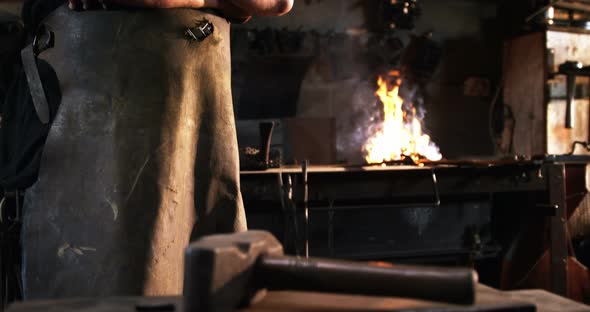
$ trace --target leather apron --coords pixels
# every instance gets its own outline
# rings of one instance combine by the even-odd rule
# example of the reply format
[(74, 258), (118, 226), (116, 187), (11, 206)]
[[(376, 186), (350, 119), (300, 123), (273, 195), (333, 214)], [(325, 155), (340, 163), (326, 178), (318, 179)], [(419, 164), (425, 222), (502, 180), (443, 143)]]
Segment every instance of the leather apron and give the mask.
[[(231, 93), (229, 24), (224, 18), (202, 11), (189, 9), (92, 11), (72, 12), (64, 5), (52, 13), (43, 23), (55, 34), (55, 46), (38, 55), (55, 68), (62, 91), (62, 102), (47, 139), (37, 183), (27, 192), (23, 222), (23, 280), (26, 299), (125, 295), (173, 295), (182, 293), (183, 253), (189, 241), (206, 234), (246, 230), (246, 225), (239, 184), (238, 151)], [(214, 32), (201, 42), (186, 35), (186, 29), (208, 19), (214, 26)]]

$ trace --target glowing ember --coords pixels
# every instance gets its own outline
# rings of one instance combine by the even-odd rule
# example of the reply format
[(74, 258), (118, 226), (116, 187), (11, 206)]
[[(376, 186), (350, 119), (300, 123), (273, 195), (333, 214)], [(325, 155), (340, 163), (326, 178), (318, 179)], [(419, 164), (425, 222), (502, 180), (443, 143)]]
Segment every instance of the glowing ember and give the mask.
[[(416, 109), (411, 103), (407, 103), (404, 108), (404, 101), (399, 95), (399, 90), (400, 80), (398, 79), (393, 87), (389, 87), (386, 80), (379, 76), (378, 83), (378, 89), (375, 94), (378, 96), (383, 105), (384, 119), (380, 129), (367, 141), (363, 147), (367, 163), (380, 163), (397, 160), (402, 160), (409, 156), (415, 161), (424, 158), (431, 160), (439, 160), (443, 158), (438, 147), (430, 140), (430, 136), (423, 133), (422, 126), (422, 121), (416, 113)], [(398, 74), (392, 71), (391, 76), (395, 76)]]

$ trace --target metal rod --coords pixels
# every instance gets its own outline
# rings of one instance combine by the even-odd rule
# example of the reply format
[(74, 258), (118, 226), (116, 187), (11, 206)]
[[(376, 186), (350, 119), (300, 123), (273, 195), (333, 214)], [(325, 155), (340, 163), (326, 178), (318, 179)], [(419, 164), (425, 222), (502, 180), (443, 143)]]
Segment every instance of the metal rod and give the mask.
[(309, 208), (310, 211), (315, 211), (319, 212), (328, 211), (326, 212), (335, 211), (353, 210), (368, 209), (395, 209), (418, 208), (428, 208), (432, 207), (432, 202), (425, 202), (423, 203), (418, 203), (396, 204), (377, 204), (355, 205), (339, 205), (335, 207), (333, 206), (314, 206)]
[(575, 100), (576, 75), (571, 74), (567, 74), (567, 98), (566, 102), (565, 123), (565, 128), (570, 129), (574, 127), (574, 123), (572, 111)]
[(303, 202), (304, 204), (305, 228), (305, 257), (308, 258), (309, 256), (309, 218), (308, 195), (308, 162), (303, 160), (302, 167), (303, 178), (304, 194)]
[(287, 191), (286, 189), (287, 197), (287, 203), (290, 210), (291, 216), (293, 220), (294, 245), (296, 255), (301, 255), (300, 248), (299, 246), (300, 242), (299, 228), (297, 218), (298, 218), (297, 213), (297, 208), (296, 204), (293, 199), (293, 184), (291, 175), (287, 175)]
[(289, 211), (287, 207), (286, 197), (287, 197), (283, 181), (283, 176), (280, 172), (277, 174), (278, 184), (278, 190), (281, 207), (283, 214), (284, 225), (283, 234), (282, 244), (285, 246), (289, 246)]
[(431, 170), (433, 186), (433, 190), (435, 199), (434, 207), (436, 208), (440, 207), (441, 203), (440, 194), (439, 194), (437, 177), (434, 168), (431, 169)]
[(270, 149), (272, 137), (272, 133), (275, 126), (275, 122), (262, 122), (259, 124), (260, 140), (260, 159), (264, 164), (268, 166), (270, 161)]

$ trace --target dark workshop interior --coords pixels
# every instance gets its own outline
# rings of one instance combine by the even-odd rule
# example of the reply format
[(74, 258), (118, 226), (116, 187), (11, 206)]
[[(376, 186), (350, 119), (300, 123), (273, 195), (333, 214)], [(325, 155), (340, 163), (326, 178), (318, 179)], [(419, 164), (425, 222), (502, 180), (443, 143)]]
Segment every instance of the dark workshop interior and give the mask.
[(0, 312), (60, 311), (178, 311), (182, 312), (269, 311), (348, 311), (590, 311), (590, 0), (0, 0)]

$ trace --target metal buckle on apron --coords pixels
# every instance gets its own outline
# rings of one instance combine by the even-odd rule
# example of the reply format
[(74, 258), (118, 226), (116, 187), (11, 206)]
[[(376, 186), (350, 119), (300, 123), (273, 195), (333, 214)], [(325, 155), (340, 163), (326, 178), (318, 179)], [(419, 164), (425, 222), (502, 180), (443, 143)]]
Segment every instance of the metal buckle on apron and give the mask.
[(37, 56), (42, 52), (50, 48), (54, 47), (55, 41), (55, 34), (44, 25), (40, 25), (34, 38), (32, 43), (35, 54)]
[(207, 20), (203, 20), (198, 22), (196, 26), (191, 28), (187, 28), (185, 32), (186, 35), (194, 40), (198, 41), (202, 41), (212, 34), (214, 31), (214, 27), (212, 23)]
[(33, 42), (21, 51), (21, 55), (23, 66), (27, 80), (35, 110), (40, 120), (44, 124), (49, 123), (50, 119), (49, 105), (43, 87), (37, 65), (37, 58), (38, 54), (49, 48), (53, 47), (54, 43), (54, 33), (42, 25), (39, 28)]

